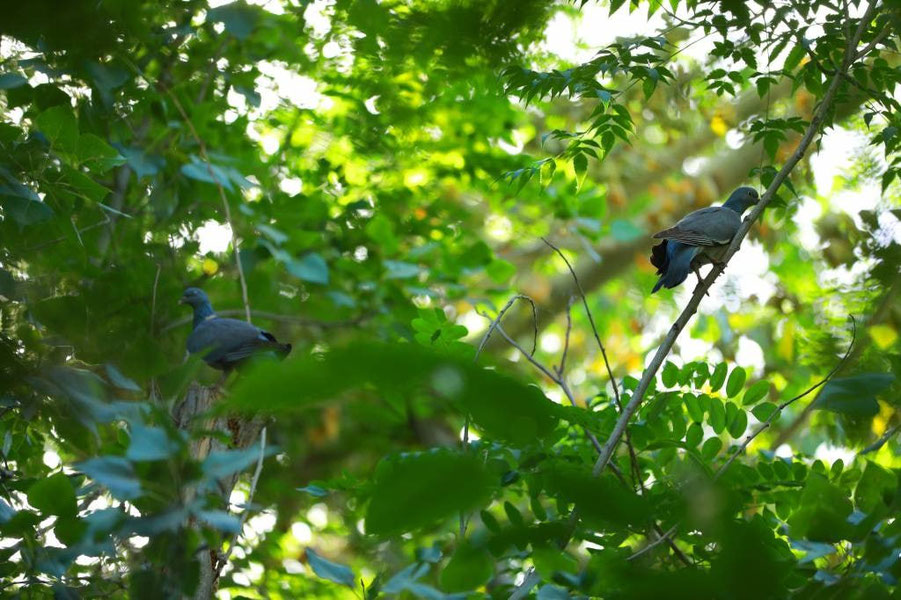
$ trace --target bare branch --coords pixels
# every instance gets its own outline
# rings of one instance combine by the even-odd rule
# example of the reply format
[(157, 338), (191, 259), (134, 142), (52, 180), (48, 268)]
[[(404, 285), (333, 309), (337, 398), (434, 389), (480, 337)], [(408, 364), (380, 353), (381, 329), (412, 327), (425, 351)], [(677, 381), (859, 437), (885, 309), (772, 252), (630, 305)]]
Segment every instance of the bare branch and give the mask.
[(218, 577), (224, 567), (227, 563), (236, 545), (238, 537), (241, 532), (249, 514), (262, 469), (265, 456), (267, 433), (266, 427), (263, 427), (260, 432), (260, 451), (253, 476), (251, 481), (251, 485), (245, 506), (245, 510), (242, 512), (238, 529), (234, 534), (226, 551), (218, 560), (215, 571), (214, 580)]
[(542, 241), (556, 252), (562, 259), (565, 263), (571, 275), (579, 293), (589, 321), (595, 339), (603, 357), (608, 376), (612, 385), (617, 406), (622, 410), (620, 395), (616, 381), (611, 368), (605, 348), (600, 338), (582, 286), (572, 266), (560, 249), (545, 238), (541, 237)]

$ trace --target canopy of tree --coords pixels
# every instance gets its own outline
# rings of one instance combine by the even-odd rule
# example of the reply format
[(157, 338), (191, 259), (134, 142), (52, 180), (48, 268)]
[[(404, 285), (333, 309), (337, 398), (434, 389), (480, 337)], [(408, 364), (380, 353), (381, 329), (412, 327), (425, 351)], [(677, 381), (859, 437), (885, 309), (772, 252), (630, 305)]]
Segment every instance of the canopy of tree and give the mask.
[[(234, 0), (32, 0), (5, 5), (0, 22), (0, 596), (30, 598), (426, 598), (896, 598), (901, 572), (901, 382), (901, 153), (901, 7), (890, 0), (709, 1), (705, 0)], [(649, 294), (658, 276), (648, 260), (652, 235), (693, 210), (721, 202), (739, 185), (755, 186), (761, 195), (720, 264), (674, 289)], [(223, 316), (249, 320), (294, 347), (285, 361), (258, 360), (215, 386), (219, 374), (184, 352), (192, 317), (177, 301), (187, 286), (202, 287)]]

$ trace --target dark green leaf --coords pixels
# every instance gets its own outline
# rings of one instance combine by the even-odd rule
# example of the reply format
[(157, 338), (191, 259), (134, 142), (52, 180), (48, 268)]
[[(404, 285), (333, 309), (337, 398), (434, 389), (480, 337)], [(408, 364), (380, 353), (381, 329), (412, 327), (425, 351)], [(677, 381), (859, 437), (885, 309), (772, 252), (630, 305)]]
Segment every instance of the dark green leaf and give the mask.
[(474, 590), (490, 580), (494, 572), (494, 561), (489, 553), (484, 548), (478, 548), (467, 542), (463, 542), (456, 550), (448, 563), (441, 572), (439, 580), (442, 588), (449, 592), (461, 592)]
[(220, 531), (235, 534), (240, 532), (241, 526), (241, 522), (238, 517), (226, 511), (220, 510), (203, 510), (195, 513), (197, 518), (204, 523)]
[(260, 16), (257, 8), (253, 6), (249, 6), (242, 0), (237, 1), (210, 9), (207, 14), (207, 19), (212, 22), (220, 22), (224, 24), (226, 31), (237, 38), (242, 40), (248, 38), (251, 34), (256, 26)]
[(880, 410), (875, 397), (889, 387), (895, 381), (895, 375), (888, 373), (866, 373), (848, 377), (833, 379), (826, 383), (817, 400), (816, 407), (852, 416), (865, 417), (875, 416)]
[(306, 254), (298, 260), (292, 260), (286, 263), (287, 270), (293, 275), (302, 280), (323, 285), (327, 285), (329, 281), (329, 271), (328, 266), (324, 259), (316, 252), (311, 252)]
[(89, 477), (106, 486), (114, 497), (123, 500), (130, 500), (141, 494), (141, 485), (133, 470), (131, 463), (122, 457), (113, 456), (97, 457), (74, 465)]
[(662, 383), (668, 388), (673, 387), (677, 384), (678, 380), (679, 370), (677, 366), (668, 360), (664, 366), (661, 376)]
[(729, 376), (726, 387), (727, 395), (730, 398), (737, 396), (741, 391), (744, 385), (746, 378), (746, 371), (741, 367), (735, 366)]
[[(258, 412), (297, 411), (326, 400), (331, 401), (345, 391), (371, 385), (382, 393), (408, 393), (421, 388), (431, 389), (444, 399), (460, 403), (471, 415), (478, 427), (488, 434), (516, 444), (528, 444), (549, 435), (556, 426), (559, 406), (547, 399), (537, 387), (523, 383), (505, 374), (473, 364), (469, 355), (462, 357), (452, 356), (415, 344), (375, 344), (361, 341), (347, 346), (333, 349), (323, 355), (292, 358), (280, 363), (264, 362), (247, 371), (236, 384), (226, 401), (233, 408)], [(259, 402), (260, 397), (268, 398), (264, 407)]]
[[(236, 450), (227, 450), (211, 452), (203, 462), (202, 467), (204, 474), (210, 479), (219, 479), (244, 470), (259, 460), (261, 452), (260, 448), (255, 445), (244, 449)], [(274, 453), (275, 448), (270, 446), (264, 451), (264, 457)]]
[(71, 109), (67, 106), (55, 106), (43, 112), (35, 118), (35, 124), (46, 137), (54, 148), (69, 153), (76, 153), (79, 136), (78, 123)]
[(366, 529), (369, 534), (386, 536), (419, 529), (458, 512), (470, 510), (486, 499), (490, 493), (494, 479), (485, 469), (481, 461), (472, 454), (463, 454), (442, 450), (438, 450), (382, 459), (376, 471), (371, 498), (366, 515)]
[(320, 556), (311, 548), (306, 548), (306, 556), (310, 565), (316, 575), (324, 579), (352, 588), (356, 588), (356, 578), (352, 570), (347, 566), (330, 561)]
[(68, 476), (62, 473), (58, 473), (38, 481), (28, 489), (27, 496), (29, 504), (40, 511), (45, 515), (55, 515), (63, 517), (74, 516), (77, 510), (77, 504), (75, 492)]
[(747, 413), (739, 408), (734, 418), (730, 423), (728, 427), (728, 431), (733, 438), (738, 438), (743, 435), (747, 427), (748, 422)]
[(726, 425), (726, 411), (723, 402), (716, 398), (711, 398), (710, 403), (709, 424), (716, 434), (722, 433)]
[(746, 406), (754, 404), (764, 398), (768, 394), (770, 387), (770, 383), (765, 380), (761, 380), (752, 385), (745, 393), (742, 400), (742, 405)]
[(146, 427), (138, 423), (133, 423), (131, 427), (131, 437), (128, 449), (126, 453), (126, 458), (133, 461), (154, 461), (168, 458), (178, 451), (179, 445), (176, 440), (172, 440), (164, 429), (155, 427)]
[(711, 387), (711, 391), (715, 392), (719, 391), (726, 379), (727, 371), (728, 369), (726, 363), (719, 363), (714, 369), (709, 381)]
[(767, 421), (774, 412), (776, 412), (777, 408), (775, 404), (769, 402), (765, 402), (758, 405), (752, 409), (752, 413), (759, 421), (763, 422)]

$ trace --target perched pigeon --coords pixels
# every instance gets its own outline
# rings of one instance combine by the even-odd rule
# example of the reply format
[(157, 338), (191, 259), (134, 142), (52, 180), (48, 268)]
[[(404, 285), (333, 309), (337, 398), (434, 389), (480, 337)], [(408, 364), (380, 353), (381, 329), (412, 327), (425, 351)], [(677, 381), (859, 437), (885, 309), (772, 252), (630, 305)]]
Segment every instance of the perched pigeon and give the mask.
[(733, 192), (723, 206), (700, 209), (687, 215), (673, 227), (657, 233), (652, 237), (664, 240), (652, 249), (651, 264), (657, 268), (657, 274), (661, 275), (651, 293), (658, 291), (661, 287), (672, 288), (682, 283), (687, 277), (690, 270), (694, 271), (700, 280), (699, 267), (710, 262), (718, 263), (722, 259), (729, 244), (741, 225), (741, 216), (747, 208), (758, 203), (759, 195), (755, 189), (748, 187), (740, 187)]
[(198, 288), (191, 287), (186, 289), (179, 302), (190, 305), (194, 310), (193, 329), (187, 340), (187, 350), (192, 354), (201, 352), (205, 362), (216, 369), (228, 371), (249, 357), (261, 353), (272, 352), (281, 357), (287, 356), (291, 349), (291, 344), (280, 344), (272, 334), (244, 321), (227, 318), (221, 318), (216, 315), (205, 292)]

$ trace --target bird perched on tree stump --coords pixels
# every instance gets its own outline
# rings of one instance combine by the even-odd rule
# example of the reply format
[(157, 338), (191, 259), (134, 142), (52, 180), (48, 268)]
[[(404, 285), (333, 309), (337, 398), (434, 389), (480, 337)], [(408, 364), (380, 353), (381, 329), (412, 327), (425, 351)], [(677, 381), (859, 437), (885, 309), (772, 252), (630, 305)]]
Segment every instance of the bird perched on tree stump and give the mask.
[(292, 348), (291, 344), (280, 343), (272, 334), (244, 321), (235, 319), (218, 317), (212, 307), (208, 297), (204, 291), (194, 286), (186, 289), (179, 302), (190, 305), (194, 312), (193, 329), (187, 340), (187, 351), (192, 354), (199, 353), (207, 364), (219, 370), (229, 371), (252, 357), (264, 354), (273, 354), (282, 358), (286, 356)]

